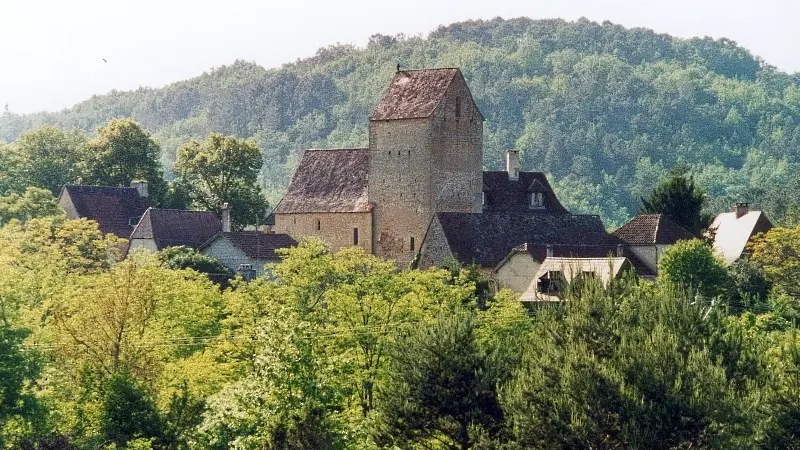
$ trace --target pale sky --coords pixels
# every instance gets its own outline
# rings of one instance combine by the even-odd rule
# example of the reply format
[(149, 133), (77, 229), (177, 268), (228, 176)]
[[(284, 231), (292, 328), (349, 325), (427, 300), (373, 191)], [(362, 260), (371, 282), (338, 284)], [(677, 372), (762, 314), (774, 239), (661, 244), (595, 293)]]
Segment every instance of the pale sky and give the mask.
[(0, 0), (0, 108), (7, 104), (11, 112), (20, 113), (67, 108), (93, 95), (145, 86), (157, 87), (199, 75), (212, 67), (228, 64), (239, 58), (270, 68), (315, 54), (317, 48), (337, 43), (350, 43), (363, 46), (373, 33), (389, 34), (424, 35), (442, 24), (470, 19), (511, 18), (516, 17), (577, 19), (583, 17), (600, 22), (607, 20), (629, 27), (644, 27), (681, 37), (707, 36), (730, 38), (780, 69), (790, 72), (800, 71), (800, 0), (663, 0), (659, 2), (640, 0), (396, 0), (290, 0), (282, 1), (230, 0), (214, 2), (205, 0)]

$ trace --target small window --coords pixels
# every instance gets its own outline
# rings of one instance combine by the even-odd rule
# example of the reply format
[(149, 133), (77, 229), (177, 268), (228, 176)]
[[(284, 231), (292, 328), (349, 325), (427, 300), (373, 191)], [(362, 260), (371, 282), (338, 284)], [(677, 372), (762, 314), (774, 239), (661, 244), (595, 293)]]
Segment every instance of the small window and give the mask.
[(321, 230), (321, 221), (322, 220), (318, 219), (316, 221), (316, 229), (317, 231)]
[(544, 208), (543, 195), (541, 192), (533, 192), (535, 193), (531, 193), (530, 202), (530, 206), (533, 208)]
[(414, 237), (410, 237), (410, 251), (415, 251), (415, 239)]
[(456, 120), (459, 120), (461, 115), (461, 99), (460, 97), (456, 97), (455, 102), (455, 114)]
[(482, 201), (482, 205), (485, 206), (486, 204), (486, 194), (484, 190), (481, 194)]
[(353, 230), (353, 245), (359, 245), (359, 229), (356, 227), (354, 227)]

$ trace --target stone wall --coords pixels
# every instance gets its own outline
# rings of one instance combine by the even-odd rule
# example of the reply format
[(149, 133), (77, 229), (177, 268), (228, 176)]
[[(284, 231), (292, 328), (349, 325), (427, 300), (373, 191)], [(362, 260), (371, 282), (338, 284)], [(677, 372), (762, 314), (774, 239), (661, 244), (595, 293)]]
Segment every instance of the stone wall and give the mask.
[[(408, 264), (419, 247), (433, 212), (431, 190), (431, 128), (428, 119), (412, 119), (408, 120), (374, 121), (370, 123), (369, 197), (374, 206), (373, 235), (375, 239), (373, 251), (377, 256), (398, 261), (399, 266)], [(414, 249), (410, 246), (413, 238)]]
[(309, 213), (287, 214), (276, 214), (274, 228), (276, 233), (286, 233), (296, 240), (306, 237), (318, 237), (327, 243), (333, 251), (346, 247), (353, 247), (354, 229), (358, 228), (358, 246), (363, 248), (368, 253), (372, 252), (373, 241), (372, 236), (372, 213), (366, 212), (364, 213)]
[(439, 221), (434, 219), (430, 225), (421, 248), (418, 263), (418, 267), (422, 269), (439, 266), (454, 259), (454, 255), (451, 251), (446, 239), (443, 229)]

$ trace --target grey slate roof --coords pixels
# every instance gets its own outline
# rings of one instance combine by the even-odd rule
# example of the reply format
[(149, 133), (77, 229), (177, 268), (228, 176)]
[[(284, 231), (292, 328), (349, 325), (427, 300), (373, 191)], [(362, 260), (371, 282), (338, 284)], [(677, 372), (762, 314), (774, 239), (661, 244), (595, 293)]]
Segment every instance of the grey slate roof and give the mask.
[[(506, 171), (483, 171), (484, 211), (528, 211), (539, 214), (569, 214), (556, 197), (545, 175), (540, 172), (520, 172), (517, 180), (511, 180)], [(530, 209), (530, 193), (539, 191), (543, 192), (544, 209)]]
[(198, 249), (213, 236), (222, 230), (221, 221), (214, 212), (206, 211), (192, 211), (148, 208), (131, 235), (131, 239), (153, 239), (159, 250), (173, 246), (185, 246)]
[(437, 68), (435, 69), (403, 70), (396, 73), (389, 85), (382, 99), (372, 112), (369, 120), (383, 120), (425, 118), (432, 114), (441, 101), (446, 91), (456, 75), (461, 73), (458, 68)]
[(274, 251), (281, 248), (286, 248), (297, 245), (297, 242), (287, 234), (264, 233), (257, 231), (243, 231), (241, 232), (223, 232), (218, 234), (201, 247), (205, 248), (218, 239), (226, 239), (234, 246), (240, 250), (250, 258), (264, 260), (276, 260), (280, 256)]
[(368, 199), (367, 178), (369, 149), (332, 149), (330, 150), (308, 150), (304, 153), (299, 165), (295, 172), (285, 195), (275, 209), (276, 214), (324, 212), (367, 212), (372, 209)]
[(73, 185), (65, 185), (62, 189), (59, 200), (66, 195), (72, 202), (79, 218), (84, 218), (96, 221), (99, 225), (99, 229), (104, 233), (110, 233), (127, 240), (134, 228), (130, 223), (131, 219), (138, 220), (150, 205), (148, 197), (141, 197), (136, 189), (132, 187), (116, 187)]
[(642, 214), (635, 217), (618, 229), (611, 233), (624, 242), (630, 245), (649, 245), (660, 244), (669, 245), (673, 244), (679, 240), (686, 240), (694, 238), (694, 235), (677, 224), (664, 214)]
[(607, 243), (613, 247), (614, 239), (606, 232), (599, 216), (588, 215), (520, 213), (506, 212), (486, 212), (482, 213), (437, 213), (435, 219), (441, 224), (449, 247), (458, 260), (464, 263), (476, 262), (483, 267), (494, 267), (519, 244), (528, 243), (537, 247), (550, 245), (572, 247), (578, 247), (584, 245), (597, 245)]

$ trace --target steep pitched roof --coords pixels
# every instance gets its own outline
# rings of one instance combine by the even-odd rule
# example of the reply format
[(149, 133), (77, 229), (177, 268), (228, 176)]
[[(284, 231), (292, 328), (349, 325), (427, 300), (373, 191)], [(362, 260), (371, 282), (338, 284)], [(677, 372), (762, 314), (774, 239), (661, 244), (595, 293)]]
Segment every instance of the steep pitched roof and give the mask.
[(686, 240), (694, 238), (694, 235), (677, 224), (664, 214), (642, 214), (635, 217), (618, 229), (611, 233), (624, 242), (630, 245), (645, 245), (662, 244), (669, 245), (673, 244), (679, 240)]
[[(518, 180), (511, 180), (506, 171), (484, 171), (483, 176), (484, 204), (484, 211), (527, 211), (540, 214), (569, 214), (557, 198), (544, 174), (540, 172), (519, 172)], [(542, 192), (543, 196), (544, 208), (540, 209), (530, 209), (530, 193), (535, 192)]]
[(403, 70), (397, 72), (391, 81), (382, 99), (372, 112), (369, 120), (385, 120), (422, 118), (429, 117), (439, 104), (448, 88), (457, 74), (461, 75), (458, 68), (437, 68), (435, 69)]
[(322, 212), (366, 212), (371, 210), (367, 192), (368, 149), (333, 149), (331, 150), (307, 150), (303, 156), (284, 197), (275, 209), (275, 214)]
[(138, 220), (149, 206), (149, 198), (141, 197), (136, 189), (131, 187), (116, 187), (73, 185), (65, 185), (59, 196), (59, 203), (66, 201), (65, 196), (69, 198), (76, 211), (79, 218), (85, 218), (96, 221), (99, 225), (100, 230), (104, 233), (110, 233), (127, 240), (134, 228), (131, 224), (131, 219)]
[(475, 262), (484, 267), (495, 267), (514, 248), (523, 243), (546, 248), (547, 245), (567, 246), (595, 245), (614, 242), (606, 232), (599, 216), (562, 214), (547, 214), (504, 212), (485, 212), (483, 213), (437, 213), (434, 219), (441, 224), (448, 246), (457, 259), (465, 263)]
[(725, 263), (729, 265), (736, 261), (742, 254), (745, 250), (746, 245), (750, 238), (754, 235), (761, 232), (765, 232), (772, 228), (772, 224), (763, 212), (759, 211), (750, 211), (738, 218), (735, 212), (730, 212), (719, 214), (715, 219), (709, 229), (714, 234), (714, 251), (724, 259)]
[(187, 246), (195, 249), (199, 248), (213, 236), (222, 230), (221, 221), (214, 212), (206, 211), (194, 211), (148, 208), (131, 235), (131, 239), (153, 239), (159, 250), (173, 246)]
[(242, 251), (249, 258), (264, 260), (272, 260), (280, 258), (274, 251), (281, 248), (286, 248), (297, 245), (297, 242), (287, 234), (282, 234), (266, 233), (255, 231), (244, 231), (240, 232), (225, 232), (219, 233), (213, 237), (205, 244), (200, 248), (206, 248), (218, 239), (226, 239), (235, 247)]

